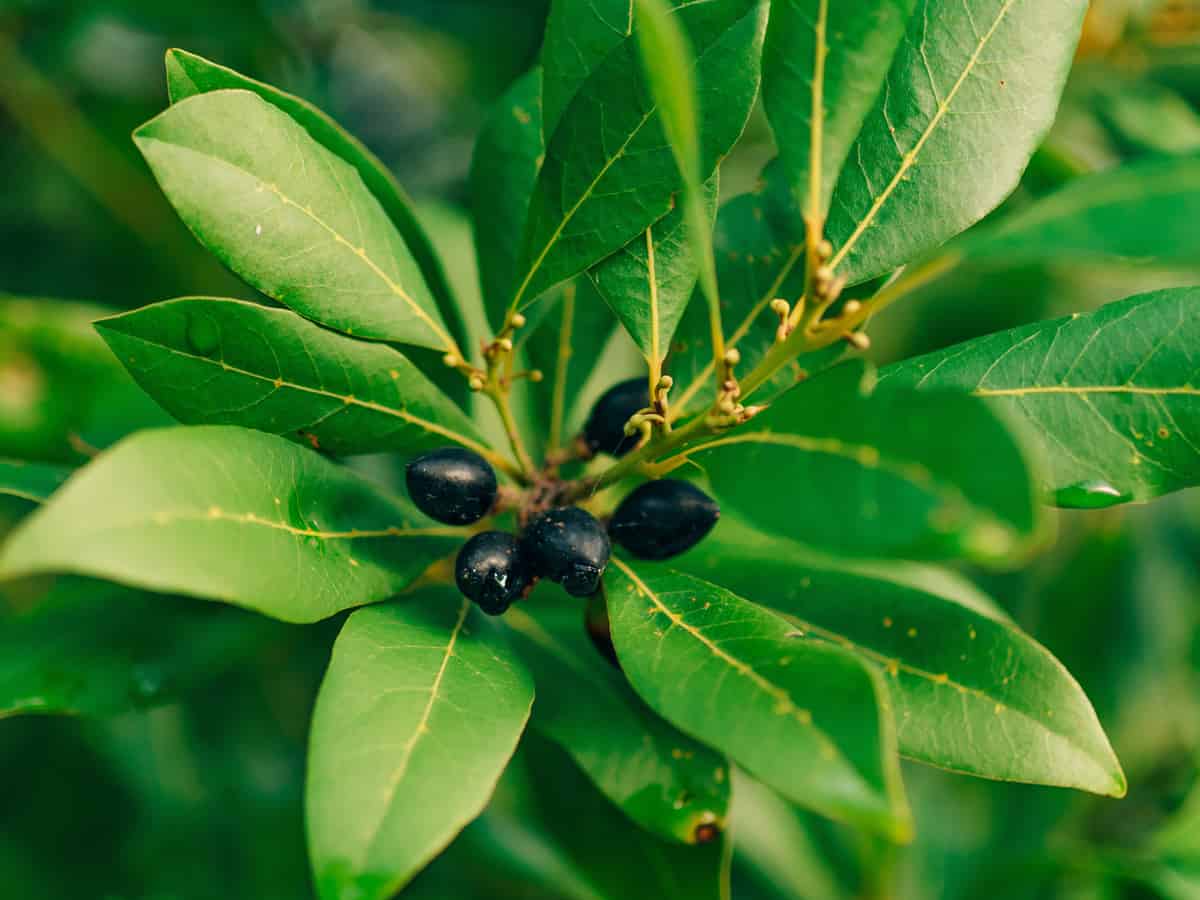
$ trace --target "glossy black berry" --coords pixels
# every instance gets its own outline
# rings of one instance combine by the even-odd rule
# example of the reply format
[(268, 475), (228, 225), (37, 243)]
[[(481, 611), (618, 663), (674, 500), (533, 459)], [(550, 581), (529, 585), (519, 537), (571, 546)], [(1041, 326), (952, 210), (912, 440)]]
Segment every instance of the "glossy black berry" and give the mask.
[(497, 480), (492, 467), (478, 454), (463, 448), (444, 448), (427, 453), (411, 461), (406, 468), (406, 481), (410, 497), (420, 510), (435, 520), (452, 525), (463, 525), (473, 523), (483, 517), (493, 505), (497, 491)]
[(475, 535), (463, 545), (456, 559), (455, 570), (456, 583), (460, 591), (489, 615), (499, 615), (506, 611), (512, 603), (523, 596), (534, 580), (517, 538), (510, 534), (497, 531), (488, 531)]
[(635, 556), (650, 560), (663, 560), (685, 552), (706, 536), (716, 524), (720, 513), (718, 504), (700, 489), (685, 481), (665, 479), (644, 483), (624, 499), (610, 520), (609, 532), (613, 540)]
[(631, 416), (649, 405), (647, 380), (643, 377), (619, 383), (604, 393), (594, 405), (584, 428), (584, 439), (591, 452), (602, 452), (621, 457), (637, 444), (637, 437), (625, 435), (624, 428)]
[(608, 537), (600, 523), (587, 512), (577, 507), (551, 509), (539, 515), (528, 524), (523, 537), (522, 545), (535, 573), (558, 583), (572, 596), (589, 596), (596, 591), (609, 560), (611, 545)]

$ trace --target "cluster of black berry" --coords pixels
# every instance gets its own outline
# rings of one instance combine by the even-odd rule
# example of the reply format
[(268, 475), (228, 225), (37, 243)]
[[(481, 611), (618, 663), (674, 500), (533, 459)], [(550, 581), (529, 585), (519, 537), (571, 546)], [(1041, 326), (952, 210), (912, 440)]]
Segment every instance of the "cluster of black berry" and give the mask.
[[(694, 546), (715, 526), (720, 507), (702, 491), (685, 481), (662, 480), (644, 483), (625, 498), (610, 519), (607, 530), (592, 514), (574, 505), (540, 511), (527, 522), (520, 537), (501, 531), (485, 531), (472, 536), (458, 552), (454, 571), (459, 589), (486, 613), (498, 616), (530, 591), (538, 579), (545, 577), (559, 584), (572, 596), (587, 597), (596, 594), (611, 554), (610, 538), (638, 558), (663, 561)], [(494, 470), (482, 456), (463, 448), (443, 448), (414, 459), (406, 469), (406, 481), (411, 498), (423, 512), (442, 523), (468, 525), (482, 519), (496, 504), (498, 485)], [(591, 451), (623, 456), (634, 444), (624, 433), (624, 423), (647, 404), (646, 382), (640, 379), (614, 386), (596, 404), (585, 428), (584, 439)]]

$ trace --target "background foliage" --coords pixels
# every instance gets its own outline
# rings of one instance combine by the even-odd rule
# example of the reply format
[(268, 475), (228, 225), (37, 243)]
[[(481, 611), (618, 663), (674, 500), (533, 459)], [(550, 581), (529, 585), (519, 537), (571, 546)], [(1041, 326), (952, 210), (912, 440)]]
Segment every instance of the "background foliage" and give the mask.
[[(160, 68), (165, 48), (181, 45), (313, 100), (371, 146), (415, 196), (454, 278), (471, 278), (460, 208), (469, 202), (471, 146), (491, 101), (533, 60), (545, 28), (546, 3), (455, 0), (163, 3), (5, 1), (0, 12), (0, 293), (56, 300), (0, 300), (0, 455), (40, 459), (48, 466), (18, 488), (0, 490), (0, 521), (57, 481), (53, 464), (74, 461), (136, 428), (168, 421), (119, 369), (88, 322), (162, 297), (188, 295), (253, 296), (192, 240), (155, 186), (127, 136), (166, 103)], [(920, 840), (901, 849), (799, 812), (748, 780), (735, 780), (735, 897), (739, 898), (1192, 898), (1200, 896), (1200, 572), (1200, 505), (1186, 492), (1149, 507), (1130, 506), (1086, 516), (1063, 512), (1056, 549), (1028, 569), (1005, 575), (970, 572), (1076, 675), (1106, 726), (1130, 782), (1124, 801), (960, 778), (907, 764), (904, 774)], [(103, 585), (69, 578), (56, 585), (52, 601), (95, 624), (93, 645), (71, 649), (87, 669), (56, 668), (37, 698), (44, 711), (83, 709), (89, 718), (14, 717), (0, 723), (0, 879), (8, 896), (24, 898), (301, 898), (311, 895), (302, 824), (303, 759), (311, 710), (341, 619), (292, 630), (232, 610), (183, 601), (152, 622), (131, 602), (114, 622)], [(1174, 0), (1098, 0), (1093, 5), (1057, 124), (999, 219), (1075, 178), (1124, 163), (1200, 153), (1200, 10)], [(635, 897), (656, 854), (678, 852), (633, 833), (553, 747), (535, 741), (504, 780), (494, 807), (412, 886), (415, 897)], [(1177, 245), (1147, 248), (1155, 257), (1182, 260), (1176, 267), (1034, 259), (998, 279), (991, 250), (881, 317), (873, 356), (881, 363), (1158, 288), (1195, 284), (1194, 246), (1182, 232)], [(5, 696), (6, 648), (27, 644), (28, 628), (54, 629), (54, 618), (31, 623), (23, 614), (36, 585), (8, 589), (0, 622), (0, 710), (25, 711), (30, 697)], [(720, 182), (722, 197), (746, 191), (774, 151), (760, 110)], [(120, 641), (143, 659), (135, 678), (104, 666), (104, 654)], [(371, 478), (395, 479), (391, 461), (367, 459), (361, 466)], [(578, 829), (550, 831), (566, 797)], [(622, 873), (608, 861), (645, 857), (646, 864)], [(544, 862), (535, 873), (520, 869), (532, 846)]]

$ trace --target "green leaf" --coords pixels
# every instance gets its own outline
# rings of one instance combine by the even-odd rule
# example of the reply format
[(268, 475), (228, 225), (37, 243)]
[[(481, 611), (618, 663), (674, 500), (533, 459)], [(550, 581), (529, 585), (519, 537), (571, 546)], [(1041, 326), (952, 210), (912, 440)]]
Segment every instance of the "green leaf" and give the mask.
[(807, 212), (812, 205), (821, 216), (826, 213), (834, 187), (860, 129), (876, 101), (916, 0), (777, 0), (773, 4), (763, 57), (763, 100), (799, 209)]
[(1192, 225), (1200, 215), (1200, 158), (1155, 159), (1072, 180), (1063, 188), (1022, 211), (1003, 219), (998, 225), (967, 236), (951, 250), (968, 260), (1010, 266), (1044, 262), (1090, 261), (1107, 257), (1133, 257), (1193, 264), (1200, 249), (1200, 234)]
[(928, 251), (976, 222), (1010, 193), (1053, 120), (1080, 31), (1087, 0), (920, 0), (873, 112), (869, 114), (833, 194), (827, 233), (836, 251), (831, 264), (853, 284), (878, 276)]
[(356, 611), (348, 619), (336, 643), (313, 715), (306, 796), (309, 841), (318, 893), (322, 900), (385, 900), (397, 892), (483, 810), (524, 729), (533, 699), (533, 684), (496, 631), (470, 603), (451, 588), (434, 588), (415, 593), (403, 602)]
[(242, 89), (250, 91), (284, 112), (304, 128), (314, 140), (353, 167), (391, 220), (418, 265), (443, 317), (451, 323), (459, 323), (456, 298), (432, 243), (415, 215), (412, 201), (392, 174), (368, 148), (321, 110), (307, 101), (196, 55), (179, 49), (170, 49), (166, 55), (167, 84), (171, 102), (176, 103), (198, 94), (227, 89)]
[(463, 538), (461, 530), (434, 525), (406, 502), (383, 495), (366, 482), (316, 454), (279, 437), (233, 427), (201, 426), (146, 431), (127, 439), (85, 467), (16, 530), (0, 550), (0, 579), (55, 572), (82, 574), (157, 591), (172, 592), (235, 604), (290, 622), (314, 622), (344, 609), (385, 599), (414, 581), (437, 558), (453, 551)]
[(725, 517), (703, 548), (682, 565), (786, 616), (809, 636), (844, 647), (876, 665), (887, 677), (895, 712), (900, 752), (909, 758), (952, 771), (995, 779), (1068, 787), (1120, 797), (1124, 795), (1125, 777), (1087, 697), (1065, 667), (1046, 649), (985, 600), (985, 605), (926, 580), (924, 584), (889, 565), (822, 558), (797, 543), (747, 528)]
[(484, 303), (494, 330), (501, 325), (514, 290), (521, 238), (528, 214), (530, 198), (544, 157), (545, 145), (542, 129), (543, 80), (541, 68), (535, 68), (517, 80), (490, 111), (477, 140), (470, 173), (471, 197), (474, 229)]
[(4, 459), (0, 459), (0, 495), (10, 496), (34, 504), (41, 504), (66, 481), (73, 470), (67, 467)]
[[(664, 360), (671, 348), (671, 341), (695, 289), (699, 268), (684, 208), (679, 207), (647, 229), (646, 233), (590, 270), (588, 274), (600, 295), (616, 315), (648, 360)], [(707, 227), (711, 228), (718, 191), (718, 179), (715, 175), (704, 185)]]
[(411, 452), (453, 442), (494, 458), (464, 413), (402, 354), (386, 345), (355, 340), (324, 329), (291, 312), (241, 301), (213, 298), (181, 298), (100, 320), (96, 327), (141, 386), (179, 420), (188, 424), (232, 424), (305, 439), (329, 453), (347, 454), (395, 451)]
[(364, 183), (357, 170), (313, 139), (305, 129), (277, 107), (246, 90), (222, 90), (195, 96), (178, 103), (135, 131), (135, 141), (176, 210), (204, 245), (252, 286), (310, 318), (349, 334), (450, 351), (456, 349), (415, 261), (386, 212)]
[(1004, 414), (1029, 425), (1028, 431), (1037, 440), (1043, 492), (1060, 506), (1094, 508), (1147, 499), (1200, 483), (1200, 390), (1195, 386), (1197, 365), (1194, 348), (1200, 336), (1200, 321), (1194, 313), (1200, 300), (1199, 288), (1178, 288), (1141, 295), (1108, 305), (1095, 312), (1038, 323), (975, 340), (886, 368), (880, 375), (881, 387), (970, 391)]
[(911, 838), (911, 824), (900, 778), (890, 704), (882, 679), (848, 651), (801, 635), (781, 618), (717, 586), (686, 575), (647, 565), (635, 570), (615, 557), (605, 581), (614, 642), (624, 671), (639, 694), (671, 723), (729, 754), (732, 760), (797, 803), (902, 841)]
[(606, 796), (642, 827), (670, 840), (695, 844), (699, 826), (713, 826), (724, 831), (729, 798), (729, 769), (723, 757), (681, 733), (647, 708), (613, 667), (589, 644), (578, 609), (564, 609), (556, 596), (555, 605), (533, 602), (507, 612), (504, 622), (515, 631), (517, 649), (534, 676), (538, 695), (532, 725), (561, 746)]
[(16, 715), (41, 714), (111, 716), (164, 703), (212, 678), (258, 649), (278, 626), (242, 611), (173, 598), (154, 596), (104, 583), (64, 578), (28, 612), (0, 616), (0, 718)]
[(634, 24), (634, 5), (632, 0), (552, 0), (541, 53), (541, 60), (545, 75), (544, 129), (547, 137), (553, 134), (563, 113), (589, 77), (603, 62), (606, 57), (632, 35)]
[(999, 562), (1024, 553), (1041, 538), (1042, 520), (1022, 447), (998, 414), (981, 401), (955, 393), (871, 392), (861, 364), (850, 364), (791, 390), (743, 427), (699, 441), (682, 454), (705, 470), (720, 503), (759, 527), (841, 555), (898, 556), (913, 559), (965, 556), (983, 562)]
[[(636, 38), (629, 36), (614, 47), (587, 80), (562, 117), (547, 145), (546, 157), (531, 200), (512, 308), (528, 306), (547, 290), (577, 274), (629, 243), (670, 210), (673, 195), (684, 187), (656, 109), (643, 82)], [(676, 13), (696, 52), (701, 112), (701, 176), (706, 179), (741, 134), (757, 91), (757, 66), (768, 6), (760, 0), (715, 0), (705, 3), (684, 3)]]

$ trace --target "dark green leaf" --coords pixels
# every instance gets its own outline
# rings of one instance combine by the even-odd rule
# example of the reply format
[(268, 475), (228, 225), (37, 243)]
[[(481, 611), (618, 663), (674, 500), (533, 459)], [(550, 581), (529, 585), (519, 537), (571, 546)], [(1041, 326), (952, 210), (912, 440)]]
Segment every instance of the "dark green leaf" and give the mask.
[[(680, 206), (648, 229), (646, 233), (589, 271), (589, 275), (600, 294), (619, 319), (647, 359), (663, 360), (670, 350), (672, 338), (696, 286), (698, 272), (693, 243), (684, 211)], [(707, 218), (710, 228), (716, 204), (718, 178), (714, 175), (705, 185)]]
[(0, 459), (0, 495), (11, 496), (37, 505), (43, 502), (66, 481), (72, 470), (66, 467), (4, 459)]
[(104, 583), (64, 578), (27, 613), (0, 616), (0, 718), (25, 714), (54, 714), (109, 716), (166, 702), (197, 683), (216, 678), (227, 668), (256, 649), (272, 634), (274, 626), (267, 620), (237, 610), (209, 606), (194, 601), (154, 596)]
[(1087, 0), (920, 0), (875, 108), (867, 119), (834, 191), (827, 232), (836, 251), (831, 264), (852, 283), (865, 281), (925, 253), (976, 222), (1009, 194), (1052, 122), (1079, 35)]
[[(878, 96), (916, 0), (775, 0), (764, 49), (763, 68), (763, 100), (799, 208), (807, 212), (812, 204), (821, 216), (826, 213), (832, 191), (856, 137)], [(813, 184), (819, 189), (813, 204), (809, 197)]]
[(294, 119), (321, 145), (355, 168), (367, 188), (379, 202), (397, 229), (418, 265), (443, 317), (455, 325), (460, 321), (454, 294), (434, 247), (414, 214), (412, 201), (391, 173), (369, 149), (322, 111), (307, 101), (186, 51), (171, 49), (166, 54), (167, 84), (171, 102), (176, 103), (198, 94), (227, 89), (245, 89), (253, 92)]
[(911, 824), (900, 779), (891, 709), (882, 678), (849, 652), (803, 635), (779, 617), (719, 587), (690, 576), (647, 565), (635, 570), (615, 558), (605, 581), (614, 642), (625, 673), (641, 696), (670, 722), (727, 753), (738, 764), (797, 803), (905, 841), (911, 836)]
[(542, 66), (545, 72), (545, 132), (547, 137), (553, 134), (564, 111), (591, 74), (601, 65), (606, 57), (634, 33), (634, 6), (632, 0), (552, 0), (541, 53)]
[(536, 602), (509, 611), (504, 620), (517, 633), (517, 648), (535, 677), (538, 695), (532, 725), (563, 747), (599, 789), (639, 825), (663, 837), (687, 843), (696, 843), (698, 826), (709, 825), (724, 830), (729, 797), (729, 769), (721, 756), (676, 730), (647, 708), (613, 667), (589, 644), (578, 609), (563, 609), (556, 596), (554, 606)]
[(395, 450), (409, 452), (453, 442), (493, 457), (466, 416), (402, 354), (385, 345), (355, 340), (324, 329), (291, 312), (241, 301), (211, 298), (181, 298), (101, 320), (96, 327), (138, 382), (180, 421), (189, 424), (232, 424), (305, 439), (331, 453), (348, 454)]
[(1041, 517), (1021, 446), (998, 414), (981, 401), (954, 393), (870, 392), (860, 364), (851, 364), (791, 390), (743, 427), (698, 442), (685, 453), (707, 473), (719, 502), (758, 526), (818, 548), (847, 555), (940, 558), (961, 555), (984, 562), (997, 562), (1025, 552), (1041, 537)]
[(158, 591), (173, 592), (237, 604), (289, 622), (314, 622), (346, 608), (383, 600), (407, 586), (437, 558), (451, 552), (462, 539), (461, 530), (433, 525), (406, 502), (382, 495), (368, 483), (314, 453), (279, 437), (233, 427), (201, 426), (143, 432), (124, 441), (81, 470), (50, 501), (27, 519), (0, 549), (0, 579), (56, 571), (83, 574)]
[(528, 214), (529, 202), (545, 152), (542, 128), (542, 69), (535, 68), (517, 80), (492, 109), (477, 140), (470, 176), (474, 230), (484, 302), (493, 330), (501, 326), (514, 290), (521, 238)]
[[(551, 139), (531, 202), (512, 307), (525, 308), (549, 288), (575, 275), (624, 246), (670, 210), (673, 197), (683, 186), (676, 162), (643, 80), (636, 39), (630, 36), (614, 46), (566, 110)], [(707, 178), (741, 133), (757, 91), (757, 64), (768, 6), (760, 0), (715, 0), (705, 3), (684, 3), (676, 13), (696, 52), (701, 113), (701, 177)]]
[(1097, 311), (1013, 329), (890, 366), (881, 372), (881, 387), (971, 391), (1008, 416), (1024, 422), (1038, 442), (1044, 492), (1061, 506), (1092, 508), (1146, 499), (1200, 483), (1200, 388), (1196, 388), (1199, 288), (1180, 288), (1142, 295), (1105, 306)]
[(223, 90), (194, 96), (175, 105), (137, 130), (135, 140), (163, 189), (187, 225), (213, 253), (256, 288), (305, 315), (346, 333), (444, 350), (456, 349), (415, 261), (386, 212), (364, 184), (357, 170), (313, 139), (306, 130), (278, 108), (248, 90)]
[(1052, 654), (989, 604), (966, 602), (940, 585), (915, 583), (908, 573), (888, 565), (821, 558), (800, 545), (743, 526), (725, 517), (716, 531), (691, 558), (697, 572), (784, 615), (810, 636), (842, 646), (877, 665), (887, 677), (895, 710), (900, 752), (909, 758), (954, 771), (996, 779), (1070, 787), (1117, 797), (1125, 793), (1125, 778), (1088, 699), (1075, 680)]
[(384, 900), (391, 897), (483, 810), (525, 727), (533, 699), (533, 683), (499, 635), (470, 602), (450, 588), (433, 588), (416, 592), (402, 602), (357, 611), (350, 616), (339, 637), (313, 713), (306, 801), (309, 841), (318, 893), (322, 900)]

